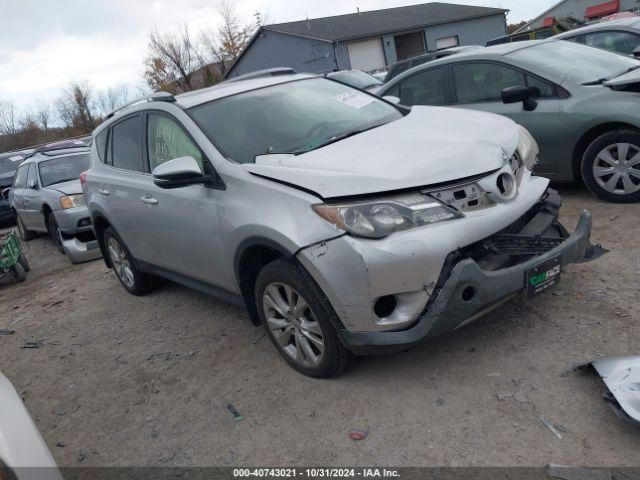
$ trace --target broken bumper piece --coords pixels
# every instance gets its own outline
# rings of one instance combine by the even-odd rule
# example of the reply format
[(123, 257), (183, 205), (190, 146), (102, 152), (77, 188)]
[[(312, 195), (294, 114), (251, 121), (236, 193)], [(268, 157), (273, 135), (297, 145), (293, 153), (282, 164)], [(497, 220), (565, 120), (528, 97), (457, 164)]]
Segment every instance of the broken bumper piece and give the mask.
[[(557, 223), (558, 210), (561, 202), (556, 192), (550, 190), (548, 196), (526, 222), (524, 228), (519, 227), (509, 248), (522, 250), (515, 256), (529, 254), (526, 261), (518, 261), (512, 265), (495, 269), (497, 260), (503, 252), (482, 259), (477, 261), (470, 255), (452, 261), (453, 267), (445, 265), (438, 287), (425, 311), (411, 328), (402, 331), (366, 332), (342, 331), (344, 343), (354, 353), (359, 355), (398, 352), (426, 340), (460, 327), (478, 318), (527, 289), (529, 273), (538, 266), (555, 260), (560, 268), (572, 263), (594, 260), (606, 251), (589, 243), (592, 224), (591, 214), (586, 211), (582, 213), (574, 233), (570, 235)], [(560, 241), (554, 247), (539, 256), (529, 249), (541, 248), (532, 241), (536, 235), (545, 236), (551, 227), (560, 232)], [(489, 238), (478, 247), (484, 248), (494, 238)], [(501, 234), (500, 241), (505, 249), (504, 234)]]
[(640, 356), (624, 356), (626, 357), (603, 358), (573, 366), (574, 370), (593, 368), (602, 379), (606, 387), (603, 397), (621, 420), (635, 425), (640, 426)]

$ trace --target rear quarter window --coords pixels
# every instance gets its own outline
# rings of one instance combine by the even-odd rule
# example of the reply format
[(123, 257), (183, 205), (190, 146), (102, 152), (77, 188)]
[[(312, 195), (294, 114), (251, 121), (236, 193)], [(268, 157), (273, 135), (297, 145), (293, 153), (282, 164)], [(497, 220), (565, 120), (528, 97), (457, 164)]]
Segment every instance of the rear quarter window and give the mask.
[(103, 164), (106, 159), (106, 152), (107, 140), (108, 130), (109, 129), (105, 128), (95, 137), (95, 141), (98, 158)]

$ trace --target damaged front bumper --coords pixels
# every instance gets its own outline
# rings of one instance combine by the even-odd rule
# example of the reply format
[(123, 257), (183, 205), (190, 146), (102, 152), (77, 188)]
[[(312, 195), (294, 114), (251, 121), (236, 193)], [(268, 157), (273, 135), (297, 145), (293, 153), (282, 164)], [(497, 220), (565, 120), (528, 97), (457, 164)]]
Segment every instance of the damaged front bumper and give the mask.
[[(604, 251), (598, 246), (591, 245), (589, 241), (592, 226), (591, 213), (583, 212), (574, 233), (570, 235), (558, 221), (558, 214), (561, 202), (559, 195), (554, 190), (548, 190), (534, 208), (524, 211), (504, 230), (443, 256), (446, 260), (440, 269), (438, 279), (428, 292), (428, 299), (408, 328), (390, 330), (364, 331), (345, 323), (341, 331), (344, 344), (355, 354), (371, 354), (396, 352), (464, 325), (481, 316), (527, 289), (527, 280), (535, 267), (550, 261), (557, 261), (557, 267), (562, 268), (571, 263), (590, 261), (600, 256)], [(350, 314), (355, 308), (343, 302), (336, 311), (342, 320), (344, 313)], [(415, 308), (417, 304), (406, 298), (397, 305), (407, 309)], [(406, 270), (408, 279), (420, 266), (420, 261), (416, 257), (413, 270)], [(395, 274), (389, 266), (394, 258), (390, 257), (386, 267), (390, 275)], [(357, 292), (357, 285), (352, 285), (352, 291)], [(349, 296), (350, 292), (345, 291), (342, 298)], [(395, 282), (403, 280), (395, 277)]]

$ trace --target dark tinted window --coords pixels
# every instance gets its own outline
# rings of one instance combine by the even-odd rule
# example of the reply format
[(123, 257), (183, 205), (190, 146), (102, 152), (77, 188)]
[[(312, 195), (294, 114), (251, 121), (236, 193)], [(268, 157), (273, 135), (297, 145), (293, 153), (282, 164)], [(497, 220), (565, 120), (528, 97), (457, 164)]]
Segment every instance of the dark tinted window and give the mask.
[(27, 175), (27, 179), (26, 181), (27, 187), (31, 188), (32, 186), (37, 185), (37, 174), (36, 167), (34, 164), (30, 164), (29, 167)]
[(604, 32), (601, 32), (589, 34), (585, 34), (585, 43), (590, 46), (600, 48), (627, 55), (632, 55), (634, 50), (640, 45), (640, 36), (628, 32), (618, 31), (608, 31)]
[(95, 140), (98, 157), (101, 162), (105, 162), (106, 156), (106, 147), (107, 135), (108, 129), (103, 129), (95, 138)]
[(533, 87), (537, 88), (540, 94), (535, 97), (539, 98), (551, 98), (557, 96), (555, 87), (551, 84), (536, 77), (531, 76), (527, 74), (527, 84), (529, 87)]
[(111, 146), (109, 154), (110, 158), (110, 163), (115, 167), (129, 170), (143, 172), (142, 153), (141, 122), (141, 116), (134, 116), (115, 124), (111, 129)]
[(25, 188), (26, 186), (26, 181), (28, 168), (28, 164), (17, 169), (17, 171), (14, 178), (13, 187), (16, 188)]
[(414, 75), (401, 82), (400, 89), (400, 94), (401, 104), (409, 106), (416, 105), (443, 105), (446, 103), (445, 88), (445, 68), (436, 68), (438, 69), (424, 71)]
[(490, 102), (501, 101), (502, 97), (502, 91), (506, 88), (518, 85), (525, 85), (524, 75), (520, 72), (511, 68), (502, 65), (491, 63), (469, 63), (469, 64), (454, 65), (454, 79), (458, 103), (465, 104), (483, 102)]
[(82, 154), (80, 155), (74, 155), (66, 157), (60, 157), (40, 162), (38, 166), (40, 174), (41, 183), (43, 187), (79, 179), (81, 173), (87, 170), (90, 166), (90, 158), (88, 154)]

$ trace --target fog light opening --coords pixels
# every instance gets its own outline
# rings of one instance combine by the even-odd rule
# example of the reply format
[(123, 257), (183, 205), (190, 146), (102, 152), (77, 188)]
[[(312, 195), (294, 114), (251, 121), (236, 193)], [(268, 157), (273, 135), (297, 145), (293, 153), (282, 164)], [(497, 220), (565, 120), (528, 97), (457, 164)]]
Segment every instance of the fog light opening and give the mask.
[(388, 295), (379, 298), (376, 302), (374, 306), (374, 312), (378, 317), (383, 319), (387, 318), (393, 314), (397, 305), (397, 298), (393, 295)]
[(501, 173), (498, 177), (496, 181), (497, 187), (500, 193), (504, 197), (510, 197), (513, 193), (515, 186), (515, 182), (513, 176), (506, 173)]
[(471, 286), (467, 286), (463, 291), (462, 293), (462, 297), (463, 301), (468, 302), (470, 302), (474, 298), (476, 294), (476, 290), (475, 288)]

